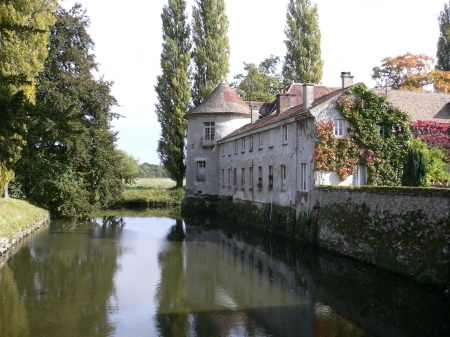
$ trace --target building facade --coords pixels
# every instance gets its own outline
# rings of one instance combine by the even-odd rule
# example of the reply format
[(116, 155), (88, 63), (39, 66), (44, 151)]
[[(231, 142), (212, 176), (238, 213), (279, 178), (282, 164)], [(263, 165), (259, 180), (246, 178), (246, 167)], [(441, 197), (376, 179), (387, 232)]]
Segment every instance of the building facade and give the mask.
[(346, 137), (347, 121), (337, 109), (337, 102), (344, 93), (344, 89), (352, 84), (353, 77), (348, 73), (342, 73), (342, 88), (328, 88), (307, 83), (291, 85), (289, 89), (281, 91), (269, 112), (260, 118), (260, 111), (255, 110), (255, 105), (267, 109), (267, 105), (253, 104), (252, 108), (245, 102), (225, 83), (221, 83), (204, 102), (187, 114), (188, 123), (186, 196), (207, 195), (227, 196), (257, 203), (273, 203), (283, 206), (307, 206), (309, 193), (314, 186), (321, 184), (341, 185), (364, 184), (364, 168), (359, 169), (345, 180), (341, 181), (335, 172), (318, 171), (314, 169), (314, 151), (317, 140), (316, 127), (322, 121), (334, 121), (336, 137)]

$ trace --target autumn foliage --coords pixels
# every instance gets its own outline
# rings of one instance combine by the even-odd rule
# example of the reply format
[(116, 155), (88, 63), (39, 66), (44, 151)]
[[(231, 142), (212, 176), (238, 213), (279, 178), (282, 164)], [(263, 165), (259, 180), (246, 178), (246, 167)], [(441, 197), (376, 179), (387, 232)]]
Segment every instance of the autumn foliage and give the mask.
[(434, 69), (435, 60), (431, 57), (424, 54), (417, 55), (407, 52), (406, 54), (393, 57), (387, 57), (382, 60), (381, 66), (373, 68), (372, 80), (374, 79), (378, 88), (389, 88), (399, 90), (404, 90), (420, 92), (425, 91), (427, 86), (433, 85), (435, 92), (450, 93), (450, 72)]

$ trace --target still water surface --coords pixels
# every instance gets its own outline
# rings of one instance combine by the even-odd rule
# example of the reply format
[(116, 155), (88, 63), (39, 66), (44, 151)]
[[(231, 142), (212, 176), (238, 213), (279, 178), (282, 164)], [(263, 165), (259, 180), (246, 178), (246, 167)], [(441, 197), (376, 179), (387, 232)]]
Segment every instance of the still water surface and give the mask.
[(365, 265), (302, 247), (295, 247), (284, 241), (276, 241), (259, 234), (228, 227), (208, 219), (184, 220), (137, 216), (130, 213), (126, 215), (75, 222), (54, 222), (25, 241), (9, 259), (0, 264), (0, 336), (269, 336), (343, 336), (450, 336), (450, 299), (435, 289), (414, 284), (408, 280)]

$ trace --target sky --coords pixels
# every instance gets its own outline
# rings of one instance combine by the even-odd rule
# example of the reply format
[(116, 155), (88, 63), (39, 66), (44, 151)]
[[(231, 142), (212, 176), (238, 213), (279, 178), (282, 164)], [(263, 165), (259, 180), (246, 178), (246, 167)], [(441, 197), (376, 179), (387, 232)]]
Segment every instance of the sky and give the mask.
[[(106, 1), (92, 0), (58, 0), (62, 6), (68, 10), (78, 1), (86, 9), (91, 21), (88, 31), (96, 45), (94, 53), (99, 64), (99, 75), (104, 75), (105, 79), (115, 81), (111, 91), (120, 104), (113, 110), (125, 117), (113, 122), (114, 130), (119, 132), (117, 146), (143, 163), (160, 164), (156, 150), (161, 131), (155, 112), (157, 97), (155, 90), (156, 78), (160, 73), (160, 56), (162, 48), (162, 32), (161, 11), (167, 0), (110, 0)], [(372, 68), (380, 65), (383, 58), (401, 55), (407, 52), (435, 57), (439, 30), (437, 18), (446, 0), (311, 0), (318, 7), (323, 67), (323, 85), (331, 87), (341, 87), (340, 72), (351, 71), (355, 83), (364, 82), (370, 87), (376, 85), (371, 79)], [(285, 44), (286, 8), (289, 0), (226, 0), (226, 11), (229, 21), (228, 35), (231, 48), (229, 82), (233, 82), (233, 76), (243, 72), (243, 62), (257, 64), (273, 54), (283, 59), (286, 52)], [(195, 0), (188, 0), (189, 23), (191, 10)]]

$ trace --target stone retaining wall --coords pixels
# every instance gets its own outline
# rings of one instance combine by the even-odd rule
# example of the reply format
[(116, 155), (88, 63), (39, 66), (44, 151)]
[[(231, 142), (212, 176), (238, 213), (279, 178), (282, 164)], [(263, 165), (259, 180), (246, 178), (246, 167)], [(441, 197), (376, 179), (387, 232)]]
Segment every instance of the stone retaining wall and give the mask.
[(33, 231), (44, 226), (48, 221), (48, 218), (44, 218), (39, 220), (26, 229), (27, 230), (20, 231), (13, 236), (12, 238), (4, 237), (0, 237), (0, 259), (14, 246), (26, 237), (30, 235)]
[(320, 187), (311, 192), (312, 208), (306, 221), (302, 221), (302, 231), (306, 240), (326, 249), (397, 272), (414, 277), (420, 282), (441, 285), (450, 285), (450, 190), (441, 189), (399, 188), (338, 188)]

